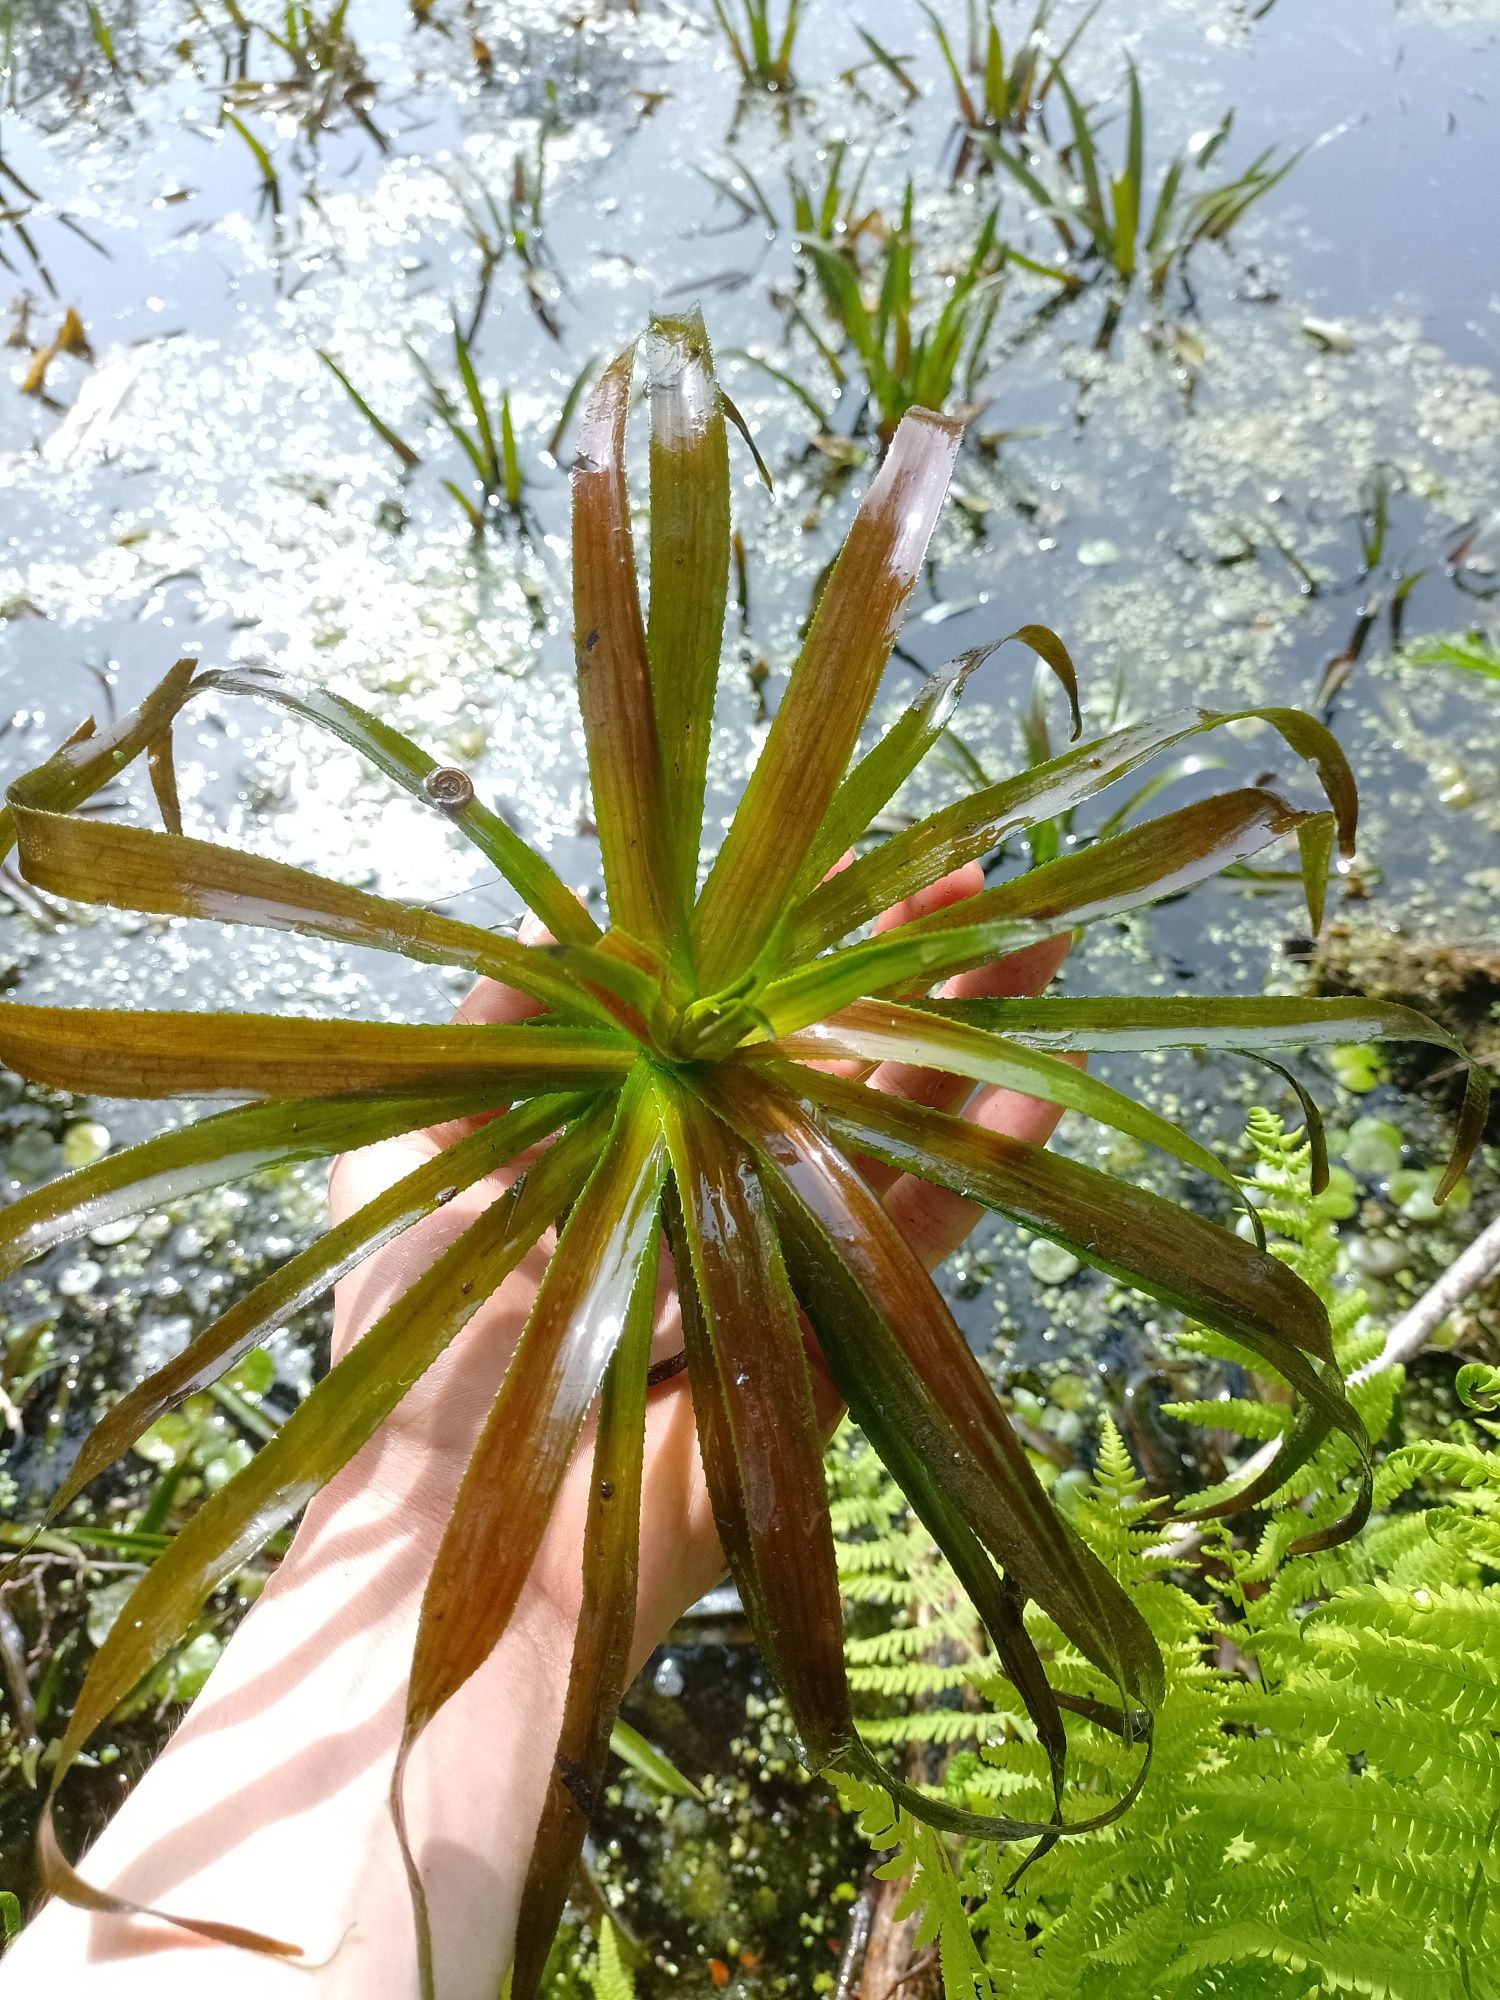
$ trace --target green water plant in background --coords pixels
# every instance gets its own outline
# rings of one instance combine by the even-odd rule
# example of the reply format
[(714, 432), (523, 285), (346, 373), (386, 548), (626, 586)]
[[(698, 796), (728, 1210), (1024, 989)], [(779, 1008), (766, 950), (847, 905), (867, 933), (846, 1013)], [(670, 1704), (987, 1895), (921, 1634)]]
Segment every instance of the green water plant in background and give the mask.
[[(475, 477), (467, 490), (456, 481), (444, 479), (441, 484), (465, 516), (476, 539), (500, 518), (525, 525), (524, 490), (525, 478), (515, 430), (509, 389), (500, 388), (497, 400), (485, 390), (475, 365), (469, 338), (455, 320), (452, 332), (453, 355), (458, 375), (457, 389), (450, 388), (414, 348), (409, 351), (426, 387), (430, 415), (462, 450)], [(367, 424), (409, 473), (422, 462), (421, 454), (379, 415), (334, 357), (320, 350), (318, 357), (338, 381)]]
[(1402, 657), (1413, 665), (1444, 666), (1500, 682), (1500, 646), (1476, 631), (1462, 636), (1440, 641), (1424, 640), (1409, 647)]
[[(585, 1540), (583, 1603), (554, 1781), (524, 1894), (512, 2000), (535, 1995), (607, 1753), (634, 1618), (637, 1516), (653, 1298), (663, 1245), (674, 1263), (700, 1449), (719, 1531), (747, 1612), (811, 1767), (889, 1789), (899, 1809), (946, 1832), (1046, 1848), (1124, 1812), (1146, 1775), (1164, 1660), (1141, 1605), (1050, 1503), (944, 1300), (864, 1177), (871, 1157), (973, 1198), (1195, 1320), (1287, 1386), (1287, 1429), (1269, 1468), (1209, 1513), (1264, 1501), (1338, 1434), (1350, 1477), (1293, 1550), (1332, 1548), (1365, 1519), (1372, 1480), (1365, 1425), (1344, 1390), (1326, 1306), (1295, 1273), (1231, 1230), (1109, 1174), (827, 1071), (897, 1060), (1028, 1093), (1156, 1146), (1232, 1196), (1235, 1181), (1216, 1154), (1165, 1118), (1063, 1059), (1076, 1049), (1266, 1048), (1391, 1037), (1459, 1046), (1419, 1013), (1350, 999), (927, 1001), (917, 997), (960, 970), (1192, 888), (1283, 838), (1297, 838), (1316, 930), (1332, 853), (1355, 838), (1355, 787), (1336, 740), (1298, 710), (1254, 710), (1317, 775), (1327, 809), (1298, 807), (1268, 782), (1226, 789), (1071, 850), (951, 906), (869, 937), (877, 913), (1232, 717), (1192, 708), (1119, 730), (957, 798), (830, 874), (942, 732), (970, 660), (936, 682), (862, 755), (862, 730), (944, 504), (961, 430), (930, 410), (907, 413), (860, 505), (728, 829), (700, 884), (705, 788), (731, 557), (726, 415), (701, 317), (658, 320), (648, 339), (650, 600), (640, 604), (625, 457), (634, 346), (604, 369), (584, 411), (573, 483), (573, 607), (579, 696), (609, 913), (604, 925), (473, 785), (346, 697), (265, 671), (178, 665), (131, 715), (79, 729), (49, 760), (10, 785), (0, 837), (33, 887), (64, 900), (320, 936), (496, 978), (540, 1004), (531, 1022), (492, 1026), (27, 1005), (0, 1005), (0, 1060), (40, 1084), (114, 1096), (246, 1099), (34, 1190), (0, 1213), (0, 1276), (65, 1239), (184, 1192), (509, 1105), (290, 1259), (103, 1415), (47, 1513), (56, 1521), (115, 1458), (393, 1235), (546, 1138), (553, 1142), (325, 1375), (236, 1475), (211, 1492), (142, 1579), (94, 1656), (51, 1771), (40, 1845), (46, 1880), (64, 1897), (91, 1896), (57, 1846), (49, 1805), (95, 1731), (190, 1625), (204, 1603), (343, 1466), (560, 1215), (557, 1245), (463, 1481), (424, 1595), (391, 1804), (400, 1829), (405, 1753), (506, 1630), (587, 1418), (598, 1407), (593, 1507)], [(812, 1381), (799, 1305), (833, 1383), (963, 1582), (1038, 1744), (1045, 1779), (1025, 1809), (931, 1798), (889, 1777), (855, 1724)], [(203, 694), (255, 696), (333, 734), (473, 844), (557, 940), (538, 945), (184, 833), (172, 752), (174, 718)], [(92, 794), (143, 762), (164, 830), (84, 813)], [(1077, 1721), (1114, 1730), (1116, 1792), (1071, 1799)], [(1031, 1603), (1088, 1668), (1090, 1693), (1054, 1684), (1022, 1613)], [(1081, 734), (1073, 662), (1054, 633), (1027, 625), (1013, 635), (1064, 683)], [(1474, 1071), (1445, 1188), (1477, 1141), (1488, 1093)], [(428, 1992), (431, 1958), (416, 1858), (409, 1862)]]
[(801, 23), (802, 0), (785, 0), (779, 34), (774, 24), (772, 0), (712, 0), (713, 13), (744, 84), (784, 93), (794, 85), (793, 64), (796, 39)]
[(966, 60), (961, 63), (942, 18), (930, 5), (922, 5), (952, 88), (959, 138), (953, 169), (956, 178), (993, 157), (982, 142), (1005, 133), (1023, 134), (1040, 112), (1049, 92), (1103, 0), (1097, 0), (1077, 19), (1059, 48), (1053, 50), (1048, 33), (1055, 0), (1039, 0), (1028, 25), (1012, 37), (1011, 52), (1007, 57), (1005, 34), (995, 15), (994, 0), (968, 0)]
[(1014, 177), (1039, 206), (1040, 218), (1050, 223), (1069, 262), (1092, 263), (1125, 284), (1144, 274), (1154, 295), (1160, 294), (1173, 267), (1182, 265), (1200, 242), (1223, 242), (1238, 222), (1285, 178), (1301, 155), (1295, 153), (1278, 161), (1274, 147), (1265, 150), (1235, 178), (1208, 180), (1208, 171), (1232, 133), (1232, 112), (1208, 135), (1172, 157), (1152, 191), (1146, 160), (1146, 118), (1138, 74), (1132, 64), (1128, 69), (1124, 154), (1117, 171), (1101, 152), (1095, 125), (1060, 69), (1054, 71), (1057, 90), (1066, 107), (1070, 135), (1066, 145), (1025, 147), (1000, 137), (986, 142), (995, 161)]
[(868, 407), (878, 436), (888, 443), (906, 412), (915, 407), (946, 408), (959, 398), (972, 416), (1007, 269), (1014, 264), (1065, 288), (1075, 283), (1071, 275), (1028, 259), (998, 236), (999, 207), (989, 209), (957, 269), (924, 278), (916, 262), (913, 182), (906, 182), (900, 214), (892, 225), (875, 216), (856, 229), (849, 225), (858, 187), (846, 195), (837, 172), (838, 156), (817, 202), (800, 182), (792, 182), (799, 257), (810, 267), (830, 334), (821, 337), (804, 314), (800, 316), (841, 386), (848, 376), (844, 358), (850, 355), (864, 382)]

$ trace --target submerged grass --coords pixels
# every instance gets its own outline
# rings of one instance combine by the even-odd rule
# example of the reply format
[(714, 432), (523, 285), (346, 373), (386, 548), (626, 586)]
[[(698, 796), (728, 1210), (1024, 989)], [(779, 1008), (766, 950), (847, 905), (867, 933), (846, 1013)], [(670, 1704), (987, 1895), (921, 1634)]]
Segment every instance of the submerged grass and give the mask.
[(1039, 0), (1028, 26), (1021, 30), (1008, 56), (1003, 31), (995, 16), (994, 0), (968, 0), (966, 60), (961, 63), (941, 16), (924, 2), (922, 9), (943, 62), (953, 95), (958, 135), (953, 171), (958, 179), (975, 167), (994, 162), (989, 143), (1005, 133), (1022, 134), (1036, 120), (1064, 65), (1103, 2), (1096, 0), (1075, 24), (1059, 48), (1053, 49), (1048, 32), (1055, 0)]
[(508, 190), (501, 197), (476, 180), (469, 188), (457, 180), (453, 183), (466, 230), (479, 255), (480, 277), (475, 302), (465, 326), (465, 338), (472, 345), (488, 306), (493, 279), (507, 260), (513, 258), (519, 267), (527, 299), (538, 320), (554, 339), (562, 337), (555, 311), (555, 298), (567, 289), (546, 246), (543, 221), (547, 139), (551, 128), (550, 119), (542, 120), (531, 156), (519, 149), (513, 159)]
[(842, 387), (850, 356), (862, 380), (874, 431), (888, 441), (908, 409), (918, 406), (949, 410), (968, 419), (985, 407), (977, 399), (1008, 268), (1018, 266), (1066, 288), (1074, 285), (1072, 274), (1035, 263), (999, 237), (999, 206), (990, 207), (956, 269), (925, 274), (917, 257), (913, 183), (908, 179), (894, 224), (875, 212), (856, 214), (860, 175), (847, 187), (842, 178), (843, 156), (836, 153), (821, 193), (815, 198), (803, 182), (792, 182), (799, 259), (812, 280), (826, 333), (800, 305), (796, 316)]
[(1042, 142), (1029, 151), (997, 138), (985, 139), (988, 152), (1036, 202), (1038, 218), (1050, 224), (1070, 262), (1094, 266), (1126, 285), (1142, 274), (1159, 297), (1171, 272), (1202, 242), (1223, 242), (1238, 222), (1291, 172), (1301, 153), (1277, 160), (1275, 147), (1266, 149), (1235, 178), (1209, 181), (1205, 176), (1232, 132), (1232, 112), (1201, 142), (1174, 155), (1152, 188), (1146, 160), (1146, 118), (1138, 74), (1133, 64), (1128, 66), (1124, 155), (1116, 169), (1100, 151), (1097, 127), (1056, 64), (1051, 72), (1067, 111), (1069, 138), (1057, 148)]
[[(460, 508), (477, 538), (501, 517), (525, 525), (524, 474), (514, 423), (509, 388), (487, 393), (476, 368), (469, 340), (455, 319), (452, 331), (453, 356), (458, 378), (456, 388), (450, 388), (414, 347), (408, 349), (425, 385), (430, 416), (459, 447), (473, 471), (476, 485), (466, 489), (456, 481), (444, 478), (442, 486)], [(395, 455), (406, 473), (421, 465), (423, 455), (382, 418), (338, 362), (324, 350), (317, 350), (317, 358), (329, 369), (372, 431)], [(570, 389), (554, 438), (555, 444), (589, 378), (593, 364), (586, 364)]]
[(785, 93), (794, 87), (793, 64), (795, 45), (800, 25), (802, 0), (784, 0), (785, 9), (779, 33), (774, 25), (772, 0), (712, 0), (714, 15), (745, 86)]
[(1402, 657), (1411, 664), (1445, 666), (1500, 683), (1500, 646), (1493, 637), (1487, 637), (1476, 630), (1464, 636), (1445, 640), (1426, 639), (1414, 643)]

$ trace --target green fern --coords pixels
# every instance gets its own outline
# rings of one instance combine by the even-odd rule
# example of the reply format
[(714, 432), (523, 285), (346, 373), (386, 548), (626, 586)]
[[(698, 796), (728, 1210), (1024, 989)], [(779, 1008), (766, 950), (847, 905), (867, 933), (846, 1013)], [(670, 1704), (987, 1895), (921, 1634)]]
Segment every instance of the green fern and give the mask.
[(597, 1958), (592, 1972), (593, 2000), (634, 2000), (635, 1986), (621, 1948), (618, 1932), (614, 1923), (605, 1916), (600, 1932)]
[[(1500, 1434), (1500, 1370), (1466, 1367), (1457, 1385), (1473, 1416), (1446, 1437), (1393, 1449), (1380, 1466), (1375, 1519), (1356, 1543), (1331, 1553), (1290, 1557), (1288, 1546), (1331, 1509), (1345, 1459), (1332, 1441), (1297, 1475), (1254, 1547), (1217, 1524), (1206, 1539), (1203, 1570), (1184, 1574), (1115, 1428), (1106, 1421), (1094, 1476), (1074, 1507), (1074, 1524), (1147, 1615), (1166, 1661), (1168, 1681), (1148, 1779), (1132, 1809), (1110, 1826), (1062, 1841), (1013, 1881), (1022, 1852), (957, 1844), (893, 1811), (884, 1793), (843, 1787), (873, 1845), (891, 1851), (881, 1873), (910, 1878), (923, 1941), (938, 1943), (946, 2000), (1307, 2000), (1351, 1992), (1386, 2000), (1500, 2000), (1500, 1459), (1486, 1441)], [(957, 1587), (857, 1439), (844, 1441), (831, 1468), (848, 1594), (887, 1621), (850, 1639), (851, 1680), (891, 1749), (956, 1744), (941, 1782), (956, 1801), (1045, 1818), (1051, 1806), (1047, 1766), (1014, 1693), (962, 1623)], [(1260, 1113), (1251, 1122), (1256, 1189), (1273, 1248), (1326, 1298), (1346, 1369), (1380, 1349), (1361, 1295), (1339, 1289), (1332, 1201), (1309, 1193), (1309, 1147)], [(1123, 1797), (1139, 1753), (1089, 1722), (1070, 1719), (1073, 1817)], [(1257, 1441), (1278, 1434), (1278, 1406), (1232, 1401), (1179, 1406), (1179, 1414)], [(1059, 1685), (1078, 1695), (1114, 1697), (1057, 1632), (1035, 1622)], [(1389, 1429), (1400, 1371), (1387, 1371), (1356, 1391), (1373, 1436)], [(896, 1696), (918, 1707), (906, 1723), (882, 1710)]]

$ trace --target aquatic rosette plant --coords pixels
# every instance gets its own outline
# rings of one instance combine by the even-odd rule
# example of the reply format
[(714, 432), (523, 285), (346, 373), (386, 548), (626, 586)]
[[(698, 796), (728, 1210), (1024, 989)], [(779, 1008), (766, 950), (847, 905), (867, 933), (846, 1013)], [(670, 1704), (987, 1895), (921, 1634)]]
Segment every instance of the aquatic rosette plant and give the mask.
[[(156, 1420), (393, 1236), (502, 1164), (552, 1141), (327, 1374), (241, 1472), (206, 1499), (147, 1573), (93, 1659), (50, 1777), (53, 1797), (87, 1741), (222, 1583), (369, 1439), (406, 1391), (560, 1216), (556, 1247), (469, 1464), (427, 1585), (410, 1678), (407, 1749), (505, 1631), (587, 1419), (599, 1411), (583, 1602), (554, 1782), (528, 1881), (512, 1996), (533, 1996), (585, 1831), (580, 1803), (599, 1782), (630, 1640), (651, 1318), (663, 1241), (675, 1271), (700, 1452), (725, 1553), (810, 1765), (882, 1783), (911, 1811), (959, 1833), (1043, 1843), (1099, 1821), (1068, 1799), (1067, 1710), (1102, 1721), (1147, 1755), (1164, 1673), (1150, 1630), (1127, 1594), (1052, 1507), (943, 1298), (871, 1189), (861, 1162), (880, 1161), (972, 1198), (1209, 1327), (1289, 1385), (1298, 1412), (1272, 1465), (1221, 1508), (1266, 1500), (1332, 1430), (1370, 1452), (1338, 1376), (1324, 1304), (1256, 1242), (1102, 1171), (866, 1086), (868, 1068), (890, 1059), (1028, 1093), (1147, 1142), (1233, 1189), (1228, 1169), (1193, 1136), (1063, 1058), (1074, 1050), (1193, 1046), (1249, 1050), (1387, 1036), (1454, 1043), (1417, 1013), (1353, 1000), (1144, 998), (953, 1001), (921, 997), (964, 968), (1191, 887), (1287, 835), (1298, 838), (1315, 924), (1335, 842), (1352, 846), (1357, 801), (1345, 757), (1324, 727), (1291, 709), (1254, 710), (1318, 776), (1327, 808), (1303, 809), (1263, 784), (1232, 789), (1070, 849), (957, 904), (869, 936), (875, 915), (1231, 716), (1188, 709), (1084, 742), (870, 844), (871, 825), (943, 731), (972, 658), (941, 677), (861, 756), (856, 749), (944, 501), (960, 427), (921, 408), (904, 417), (851, 525), (723, 843), (699, 886), (706, 775), (731, 552), (726, 415), (701, 318), (659, 320), (648, 340), (650, 597), (643, 617), (632, 545), (624, 442), (635, 349), (604, 371), (584, 415), (572, 492), (577, 677), (609, 915), (604, 927), (472, 784), (343, 696), (267, 673), (178, 665), (135, 713), (100, 730), (89, 724), (12, 788), (0, 838), (37, 889), (94, 904), (310, 933), (493, 976), (541, 1005), (524, 1024), (436, 1024), (0, 1005), (0, 1058), (39, 1083), (107, 1095), (247, 1100), (31, 1192), (0, 1214), (0, 1272), (105, 1221), (238, 1176), (504, 1106), (265, 1279), (102, 1416), (51, 1508), (53, 1517)], [(968, 1812), (891, 1778), (854, 1726), (804, 1321), (838, 1390), (963, 1582), (1048, 1754), (1055, 1810), (1036, 1824)], [(334, 733), (475, 845), (551, 932), (537, 945), (182, 834), (171, 748), (173, 717), (205, 691), (258, 696)], [(1102, 1677), (1099, 1698), (1056, 1692), (1022, 1614), (1041, 1609)], [(144, 757), (166, 830), (77, 811), (102, 785)], [(1073, 664), (1054, 633), (1028, 625), (1016, 633), (1065, 683), (1080, 736)], [(101, 1902), (63, 1858), (47, 1817), (41, 1837), (48, 1881), (65, 1896)], [(1483, 1124), (1486, 1087), (1473, 1071), (1449, 1183)], [(1368, 1469), (1357, 1473), (1343, 1520), (1310, 1538), (1318, 1546), (1353, 1532), (1370, 1504)]]

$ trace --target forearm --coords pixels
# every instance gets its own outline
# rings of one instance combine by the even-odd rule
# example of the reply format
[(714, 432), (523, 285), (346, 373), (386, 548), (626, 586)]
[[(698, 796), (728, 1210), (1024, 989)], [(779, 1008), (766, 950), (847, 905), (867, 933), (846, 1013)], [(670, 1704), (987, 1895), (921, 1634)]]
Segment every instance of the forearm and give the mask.
[[(150, 1920), (86, 1914), (52, 1902), (5, 1960), (6, 1991), (86, 1991), (92, 2000), (197, 2000), (207, 1977), (223, 2000), (317, 1995), (317, 2000), (405, 2000), (417, 1991), (412, 1910), (386, 1803), (421, 1595), (436, 1543), (431, 1510), (405, 1506), (369, 1482), (346, 1478), (315, 1502), (280, 1570), (237, 1634), (187, 1721), (85, 1860), (88, 1878), (136, 1901), (267, 1932), (304, 1947), (303, 1965), (208, 1943)], [(493, 2000), (508, 1957), (531, 1838), (541, 1809), (560, 1716), (572, 1638), (565, 1597), (534, 1588), (524, 1599), (495, 1654), (430, 1726), (409, 1765), (406, 1800), (430, 1905), (444, 2000)], [(568, 1575), (565, 1558), (544, 1573)]]

